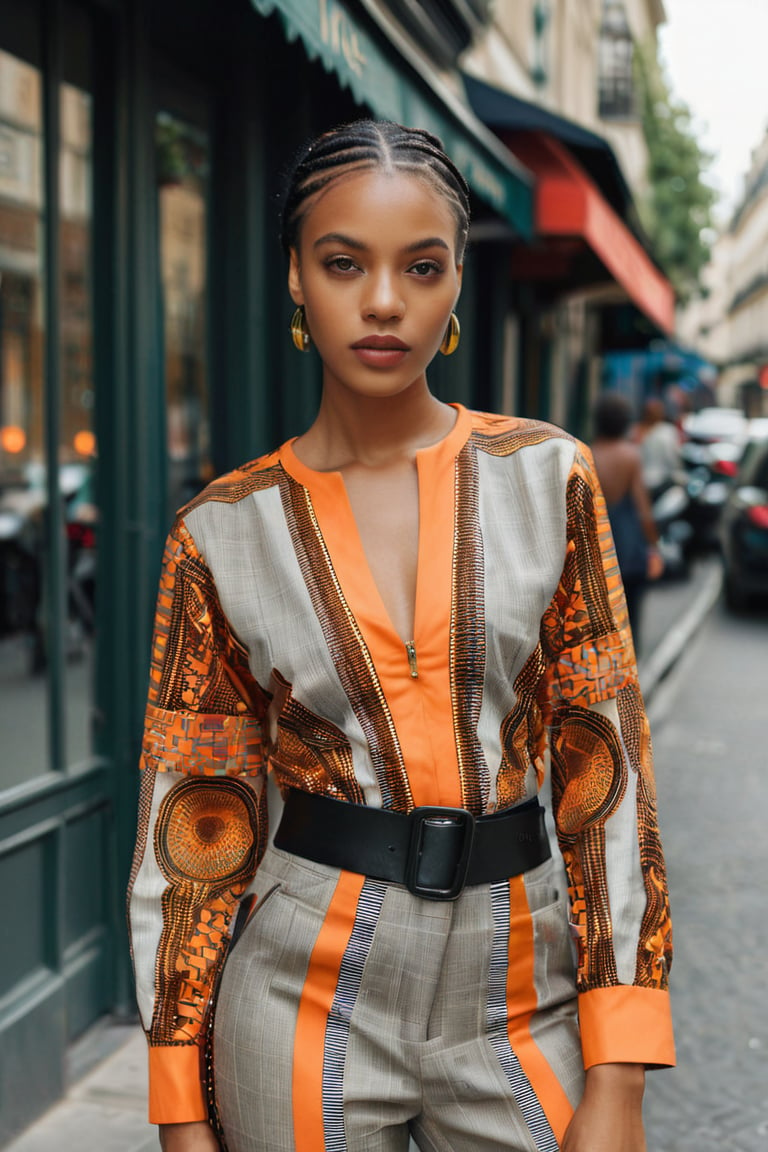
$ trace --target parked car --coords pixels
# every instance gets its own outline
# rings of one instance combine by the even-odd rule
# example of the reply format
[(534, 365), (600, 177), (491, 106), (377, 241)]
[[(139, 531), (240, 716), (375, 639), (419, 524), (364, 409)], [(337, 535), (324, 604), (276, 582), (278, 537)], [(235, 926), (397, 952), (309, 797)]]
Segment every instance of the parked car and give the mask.
[(746, 608), (752, 598), (758, 596), (768, 597), (768, 419), (757, 419), (750, 422), (745, 446), (738, 472), (723, 510), (720, 528), (726, 601), (735, 610)]

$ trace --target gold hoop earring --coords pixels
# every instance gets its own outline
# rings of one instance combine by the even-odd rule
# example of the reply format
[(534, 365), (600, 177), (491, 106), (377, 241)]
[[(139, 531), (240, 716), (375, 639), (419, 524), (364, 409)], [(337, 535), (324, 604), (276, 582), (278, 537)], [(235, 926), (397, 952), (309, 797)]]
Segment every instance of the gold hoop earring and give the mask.
[(460, 338), (460, 324), (455, 312), (451, 312), (450, 322), (442, 341), (439, 347), (439, 351), (446, 356), (453, 354), (458, 346)]
[(308, 350), (310, 343), (310, 337), (307, 329), (304, 308), (303, 306), (298, 306), (295, 311), (292, 318), (290, 328), (292, 340), (298, 351), (305, 352)]

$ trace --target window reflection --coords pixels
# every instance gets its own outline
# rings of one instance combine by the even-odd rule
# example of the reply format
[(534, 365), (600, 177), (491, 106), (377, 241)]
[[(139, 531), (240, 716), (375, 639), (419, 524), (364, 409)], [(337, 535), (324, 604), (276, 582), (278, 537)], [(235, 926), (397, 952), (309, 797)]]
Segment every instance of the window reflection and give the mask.
[(0, 787), (8, 787), (48, 768), (47, 705), (43, 584), (46, 517), (43, 390), (42, 149), (41, 75), (37, 69), (4, 51), (0, 51), (0, 725), (3, 741), (0, 774)]
[(209, 141), (204, 131), (163, 111), (156, 118), (156, 158), (159, 193), (160, 262), (162, 293), (169, 460), (169, 517), (211, 478), (209, 407), (207, 375), (207, 220), (209, 165)]
[[(38, 69), (0, 49), (0, 729), (3, 741), (0, 774), (0, 790), (49, 770), (49, 691), (61, 694), (66, 747), (61, 750), (68, 764), (90, 753), (91, 675), (94, 627), (96, 510), (93, 488), (94, 440), (90, 263), (91, 225), (91, 103), (89, 93), (66, 83), (60, 89), (61, 145), (59, 160), (60, 195), (59, 376), (58, 414), (61, 439), (55, 464), (63, 501), (64, 522), (51, 523), (47, 494), (47, 399), (44, 350), (45, 338), (43, 239), (46, 217), (43, 188), (42, 82)], [(48, 549), (53, 532), (64, 540), (63, 597), (49, 586)], [(66, 669), (52, 666), (49, 629), (61, 626)], [(53, 620), (49, 605), (65, 603), (65, 620)]]
[(60, 88), (60, 129), (61, 147), (59, 165), (60, 231), (59, 237), (61, 270), (60, 305), (61, 437), (59, 451), (59, 476), (64, 496), (66, 552), (65, 567), (67, 613), (65, 639), (67, 670), (63, 682), (67, 764), (84, 759), (91, 751), (92, 656), (95, 625), (95, 591), (97, 512), (94, 484), (96, 444), (93, 428), (94, 395), (92, 361), (91, 230), (92, 225), (91, 94), (67, 83)]

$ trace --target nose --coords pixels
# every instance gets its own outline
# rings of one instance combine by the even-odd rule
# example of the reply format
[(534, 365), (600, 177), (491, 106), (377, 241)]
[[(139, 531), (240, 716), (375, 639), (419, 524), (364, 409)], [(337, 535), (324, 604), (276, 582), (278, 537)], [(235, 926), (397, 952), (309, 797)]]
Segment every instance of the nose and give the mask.
[(370, 273), (365, 279), (362, 303), (362, 314), (367, 319), (387, 320), (402, 318), (405, 310), (405, 303), (399, 290), (395, 275), (388, 269), (381, 269)]

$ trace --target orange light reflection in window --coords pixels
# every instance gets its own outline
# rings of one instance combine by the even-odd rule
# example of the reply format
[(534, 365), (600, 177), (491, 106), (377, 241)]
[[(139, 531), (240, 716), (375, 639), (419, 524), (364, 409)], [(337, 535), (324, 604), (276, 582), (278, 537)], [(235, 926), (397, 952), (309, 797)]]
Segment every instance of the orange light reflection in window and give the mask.
[(96, 446), (96, 438), (92, 431), (85, 429), (77, 431), (73, 438), (73, 446), (76, 452), (83, 456), (90, 457), (95, 454)]
[(15, 454), (22, 452), (26, 446), (27, 440), (26, 433), (21, 427), (13, 425), (8, 425), (0, 428), (0, 447), (8, 453)]

